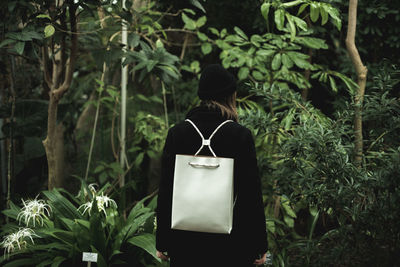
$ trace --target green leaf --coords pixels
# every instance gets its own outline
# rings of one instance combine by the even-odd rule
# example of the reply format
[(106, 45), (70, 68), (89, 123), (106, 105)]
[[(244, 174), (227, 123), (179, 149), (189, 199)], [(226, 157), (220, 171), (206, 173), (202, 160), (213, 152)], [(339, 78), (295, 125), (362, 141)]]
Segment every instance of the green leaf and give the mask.
[(58, 267), (62, 262), (66, 260), (66, 258), (61, 256), (56, 256), (52, 261), (51, 267)]
[(14, 48), (19, 55), (22, 55), (24, 51), (25, 43), (26, 42), (17, 42), (14, 47)]
[(319, 16), (319, 11), (318, 7), (315, 3), (311, 3), (310, 6), (310, 17), (312, 22), (316, 22), (318, 20)]
[(201, 47), (201, 50), (204, 55), (206, 55), (210, 53), (211, 53), (212, 49), (212, 45), (209, 43), (203, 43)]
[(294, 226), (294, 219), (286, 215), (284, 215), (284, 220), (286, 224), (288, 227), (293, 228)]
[(256, 70), (252, 71), (252, 75), (256, 80), (260, 80), (259, 81), (264, 79), (264, 75), (260, 72)]
[(203, 16), (199, 18), (196, 22), (197, 29), (198, 28), (199, 28), (205, 25), (205, 24), (207, 20), (206, 16)]
[(268, 20), (268, 17), (270, 6), (272, 4), (268, 3), (263, 3), (261, 6), (261, 13), (265, 20)]
[(146, 233), (130, 238), (127, 242), (133, 245), (141, 248), (147, 252), (154, 257), (157, 261), (161, 262), (161, 261), (156, 255), (155, 241), (155, 237), (153, 234)]
[(286, 196), (282, 196), (281, 199), (281, 204), (285, 211), (287, 215), (291, 217), (291, 218), (295, 218), (297, 217), (295, 213), (291, 207), (290, 204), (289, 200)]
[(327, 4), (323, 4), (322, 7), (329, 15), (332, 19), (334, 24), (337, 28), (339, 31), (341, 28), (342, 22), (340, 18), (339, 10)]
[(236, 27), (235, 25), (234, 30), (242, 39), (247, 40), (248, 40), (248, 38), (246, 34), (238, 27)]
[[(90, 226), (89, 230), (91, 243), (100, 253), (100, 254), (105, 255), (106, 251), (106, 240), (105, 229), (102, 224), (102, 216), (97, 208), (92, 208), (91, 213), (92, 211), (90, 218)], [(93, 207), (97, 207), (97, 199), (93, 197), (92, 205)]]
[(355, 82), (350, 78), (344, 75), (339, 73), (335, 73), (335, 75), (339, 78), (345, 83), (347, 88), (348, 88), (350, 93), (354, 94), (355, 93), (357, 88), (358, 88), (358, 84)]
[(247, 78), (249, 74), (250, 71), (249, 68), (245, 67), (241, 67), (239, 70), (238, 75), (239, 80), (243, 80)]
[(310, 214), (314, 217), (316, 216), (318, 212), (318, 208), (314, 206), (310, 206), (309, 209)]
[(310, 3), (305, 3), (301, 5), (298, 11), (297, 15), (300, 15), (305, 9), (309, 4)]
[(291, 35), (291, 41), (293, 41), (296, 35), (296, 27), (291, 15), (288, 13), (286, 13), (286, 17), (288, 21), (289, 25), (289, 27)]
[(196, 28), (196, 22), (190, 18), (184, 13), (182, 13), (182, 19), (185, 25), (184, 26), (186, 29), (191, 30), (195, 30)]
[(11, 44), (15, 42), (15, 40), (10, 39), (7, 39), (3, 40), (0, 44), (0, 48), (5, 46), (9, 44)]
[(51, 36), (55, 33), (55, 29), (53, 25), (47, 25), (44, 29), (45, 38), (47, 38)]
[(323, 39), (311, 37), (297, 37), (295, 41), (296, 43), (300, 43), (310, 48), (317, 49), (327, 49), (328, 47), (328, 46)]
[(333, 77), (329, 76), (330, 85), (332, 90), (336, 93), (338, 92), (338, 87), (337, 89), (336, 83)]
[(197, 0), (190, 0), (190, 3), (199, 9), (204, 13), (206, 13), (206, 11), (199, 1)]
[(302, 19), (298, 17), (294, 16), (292, 16), (292, 18), (294, 22), (297, 26), (298, 27), (304, 31), (307, 31), (308, 29), (307, 23)]
[(198, 38), (202, 41), (207, 41), (208, 40), (208, 36), (206, 34), (199, 32), (197, 32), (197, 34)]
[(275, 222), (271, 220), (266, 219), (268, 220), (266, 222), (267, 230), (271, 232), (271, 233), (275, 233), (276, 229)]
[(277, 9), (274, 14), (274, 20), (278, 30), (283, 30), (284, 24), (284, 10), (282, 9)]
[(184, 11), (193, 15), (196, 15), (196, 12), (191, 9), (187, 8), (183, 9)]
[(51, 20), (51, 17), (49, 15), (45, 14), (39, 14), (41, 15), (37, 15), (36, 18), (45, 18)]
[(159, 62), (155, 60), (148, 60), (146, 64), (146, 69), (149, 74), (153, 69)]
[(281, 64), (281, 54), (279, 53), (277, 53), (274, 57), (272, 61), (271, 66), (273, 70), (278, 70), (280, 68)]
[(5, 267), (14, 267), (29, 266), (33, 266), (31, 265), (35, 263), (35, 260), (30, 258), (28, 259), (19, 259), (13, 260), (10, 262), (2, 266)]
[(300, 4), (305, 1), (301, 0), (295, 0), (295, 1), (283, 3), (282, 6), (284, 6), (286, 8), (295, 6)]
[(282, 54), (282, 63), (285, 67), (289, 69), (293, 67), (293, 62), (288, 55), (284, 54)]
[(312, 68), (312, 65), (306, 60), (308, 57), (307, 55), (297, 52), (289, 51), (291, 52), (287, 52), (287, 54), (290, 58), (299, 68), (306, 69)]
[(50, 200), (53, 211), (53, 212), (57, 214), (57, 216), (61, 216), (72, 219), (82, 219), (82, 215), (78, 212), (76, 207), (67, 199), (63, 196), (60, 193), (57, 189), (55, 189), (51, 191), (43, 191), (43, 194)]
[(94, 171), (94, 173), (98, 173), (104, 170), (105, 166), (104, 168), (104, 165), (100, 165), (96, 167)]
[(324, 6), (320, 6), (320, 11), (321, 17), (322, 19), (321, 24), (324, 25), (327, 23), (329, 16), (329, 15), (325, 8), (322, 7)]
[(219, 31), (215, 28), (211, 27), (208, 29), (212, 32), (211, 33), (217, 36), (219, 36)]
[(260, 49), (262, 50), (258, 50), (256, 53), (257, 57), (258, 56), (268, 57), (276, 53), (276, 51), (274, 50), (270, 50)]

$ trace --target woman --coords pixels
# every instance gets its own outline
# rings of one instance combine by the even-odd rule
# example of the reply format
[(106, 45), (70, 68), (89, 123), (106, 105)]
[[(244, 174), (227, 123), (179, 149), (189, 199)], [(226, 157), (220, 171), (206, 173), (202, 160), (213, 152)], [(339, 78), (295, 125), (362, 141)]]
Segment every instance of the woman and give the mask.
[[(201, 145), (201, 138), (191, 124), (187, 122), (181, 122), (169, 130), (162, 157), (162, 173), (159, 190), (157, 214), (157, 231), (156, 240), (157, 256), (163, 260), (171, 259), (171, 267), (190, 266), (206, 267), (221, 266), (231, 266), (244, 267), (264, 264), (266, 259), (267, 243), (266, 229), (260, 182), (254, 144), (251, 132), (246, 128), (237, 123), (236, 98), (236, 82), (234, 77), (220, 65), (214, 64), (206, 67), (201, 76), (198, 91), (199, 97), (202, 101), (200, 106), (193, 109), (187, 114), (187, 118), (194, 122), (206, 138), (211, 135), (215, 128), (228, 118), (235, 122), (227, 123), (212, 137), (212, 149), (218, 157), (234, 158), (234, 188), (236, 199), (233, 215), (233, 226), (230, 234), (217, 234), (175, 230), (171, 229), (171, 212), (174, 170), (176, 154), (186, 154), (193, 155)], [(204, 149), (199, 153), (203, 155), (212, 155), (208, 149)]]

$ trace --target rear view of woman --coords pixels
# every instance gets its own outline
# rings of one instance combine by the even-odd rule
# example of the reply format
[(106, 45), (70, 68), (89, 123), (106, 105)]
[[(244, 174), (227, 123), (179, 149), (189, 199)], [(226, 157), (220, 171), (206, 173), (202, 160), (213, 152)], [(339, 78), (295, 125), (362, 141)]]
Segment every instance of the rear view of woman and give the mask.
[[(266, 259), (267, 241), (264, 211), (254, 143), (251, 132), (246, 128), (237, 123), (236, 98), (236, 82), (234, 77), (220, 65), (208, 65), (203, 71), (199, 83), (198, 94), (202, 104), (188, 112), (186, 119), (190, 120), (197, 127), (204, 137), (208, 138), (220, 124), (227, 120), (233, 121), (225, 124), (212, 136), (212, 150), (219, 157), (230, 158), (234, 159), (234, 194), (236, 199), (233, 211), (233, 225), (230, 234), (219, 234), (171, 229), (171, 216), (174, 178), (175, 154), (192, 155), (202, 146), (202, 140), (193, 125), (187, 121), (179, 123), (169, 130), (162, 157), (162, 173), (159, 190), (157, 214), (157, 236), (156, 245), (158, 258), (171, 261), (171, 267), (189, 266), (202, 267), (231, 266), (244, 267), (264, 264)], [(204, 147), (199, 154), (208, 156), (212, 156), (211, 150)]]

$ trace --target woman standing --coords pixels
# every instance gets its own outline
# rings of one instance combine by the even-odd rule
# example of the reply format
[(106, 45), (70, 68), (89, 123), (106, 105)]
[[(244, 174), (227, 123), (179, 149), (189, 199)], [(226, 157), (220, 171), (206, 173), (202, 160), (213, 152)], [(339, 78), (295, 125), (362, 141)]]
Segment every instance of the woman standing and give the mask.
[[(254, 143), (250, 130), (237, 123), (236, 98), (236, 82), (234, 77), (220, 65), (214, 64), (206, 67), (202, 73), (199, 84), (198, 93), (199, 97), (202, 101), (200, 106), (193, 109), (187, 114), (187, 118), (194, 122), (205, 137), (210, 136), (217, 126), (226, 120), (233, 120), (234, 122), (224, 124), (212, 138), (212, 148), (217, 156), (234, 159), (234, 190), (236, 198), (233, 215), (233, 226), (230, 234), (218, 234), (177, 230), (171, 229), (171, 214), (175, 158), (176, 154), (184, 154), (193, 155), (201, 145), (202, 141), (199, 135), (190, 123), (186, 122), (179, 123), (169, 130), (162, 157), (162, 173), (159, 190), (157, 214), (157, 236), (156, 245), (158, 257), (164, 260), (170, 259), (172, 267), (190, 266), (201, 267), (226, 266), (244, 267), (264, 264), (266, 259), (267, 242), (265, 218)], [(212, 155), (208, 149), (204, 149), (199, 153), (203, 155)]]

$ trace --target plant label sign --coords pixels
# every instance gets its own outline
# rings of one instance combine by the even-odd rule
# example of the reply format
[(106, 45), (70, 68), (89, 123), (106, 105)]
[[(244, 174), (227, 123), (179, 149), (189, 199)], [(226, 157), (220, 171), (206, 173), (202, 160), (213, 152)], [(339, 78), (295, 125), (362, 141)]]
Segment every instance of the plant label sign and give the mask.
[(97, 253), (83, 252), (82, 259), (82, 261), (91, 262), (97, 262), (98, 255)]

